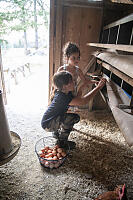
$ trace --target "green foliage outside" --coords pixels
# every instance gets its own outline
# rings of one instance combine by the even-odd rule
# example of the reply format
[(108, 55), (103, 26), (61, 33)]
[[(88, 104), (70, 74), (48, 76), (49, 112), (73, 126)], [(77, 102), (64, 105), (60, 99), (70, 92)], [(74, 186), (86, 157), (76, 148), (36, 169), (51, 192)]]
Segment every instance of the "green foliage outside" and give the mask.
[[(18, 41), (17, 47), (18, 46), (22, 47), (28, 44), (27, 43), (26, 33), (28, 29), (33, 28), (34, 30), (35, 26), (37, 28), (43, 25), (46, 28), (44, 29), (48, 29), (48, 28), (49, 6), (48, 1), (44, 0), (1, 0), (0, 3), (0, 45), (6, 47), (8, 47), (8, 40), (7, 42), (4, 38), (5, 35), (9, 35), (12, 31), (22, 32), (23, 30), (25, 39), (25, 44), (22, 44), (22, 41)], [(38, 20), (36, 23), (35, 19), (35, 15), (41, 19), (38, 23)], [(36, 14), (34, 8), (34, 7), (34, 3), (36, 3)], [(5, 9), (3, 8), (6, 7)]]

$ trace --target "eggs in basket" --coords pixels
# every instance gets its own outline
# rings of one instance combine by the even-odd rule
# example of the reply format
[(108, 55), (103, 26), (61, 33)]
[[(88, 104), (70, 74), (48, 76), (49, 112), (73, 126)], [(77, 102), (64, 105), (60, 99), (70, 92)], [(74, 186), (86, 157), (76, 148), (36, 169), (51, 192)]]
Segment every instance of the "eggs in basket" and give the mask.
[(63, 150), (65, 149), (58, 147), (60, 146), (55, 144), (55, 140), (51, 137), (47, 137), (49, 138), (43, 138), (41, 139), (36, 143), (35, 150), (39, 159), (41, 165), (48, 168), (53, 169), (53, 168), (57, 168), (62, 165), (64, 161), (65, 161), (68, 154), (68, 150)]

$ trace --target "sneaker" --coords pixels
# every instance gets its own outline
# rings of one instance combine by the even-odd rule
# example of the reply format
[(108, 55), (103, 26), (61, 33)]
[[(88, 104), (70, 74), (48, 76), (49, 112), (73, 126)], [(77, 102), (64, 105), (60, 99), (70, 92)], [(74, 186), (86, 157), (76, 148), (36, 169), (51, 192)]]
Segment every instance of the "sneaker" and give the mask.
[(70, 150), (75, 149), (76, 145), (76, 143), (72, 141), (60, 140), (59, 141), (59, 146), (62, 148), (67, 149), (65, 150)]
[(59, 139), (59, 132), (57, 131), (53, 132), (52, 133), (53, 138), (58, 139)]

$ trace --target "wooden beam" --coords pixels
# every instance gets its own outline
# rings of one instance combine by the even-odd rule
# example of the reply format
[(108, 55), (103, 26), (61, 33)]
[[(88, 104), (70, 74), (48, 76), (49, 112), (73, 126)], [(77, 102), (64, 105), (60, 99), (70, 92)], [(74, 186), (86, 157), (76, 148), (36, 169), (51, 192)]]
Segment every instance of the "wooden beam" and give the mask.
[(62, 23), (63, 23), (61, 19), (62, 19), (62, 1), (58, 0), (56, 2), (56, 19), (55, 26), (56, 24), (55, 43), (55, 56), (54, 60), (55, 64), (55, 70), (54, 74), (56, 72), (59, 66), (61, 66), (61, 61), (62, 45), (62, 39), (61, 41), (62, 35)]
[(121, 3), (126, 4), (133, 4), (132, 0), (111, 0), (111, 2), (116, 3), (120, 3), (123, 4)]
[(131, 56), (127, 55), (129, 56), (125, 55), (120, 55), (113, 53), (105, 52), (107, 53), (101, 53), (98, 55), (96, 57), (109, 64), (115, 68), (128, 76), (133, 79), (133, 56), (129, 55)]
[[(131, 14), (125, 17), (110, 24), (105, 26), (103, 29), (104, 30), (111, 28), (118, 25), (123, 24), (128, 22), (133, 21), (133, 14)], [(133, 4), (133, 3), (132, 2), (132, 4)]]
[(133, 45), (124, 45), (118, 44), (120, 45), (113, 44), (109, 44), (95, 43), (87, 43), (88, 46), (100, 48), (107, 49), (120, 50), (118, 51), (132, 52), (133, 54)]
[(99, 9), (100, 7), (100, 10), (103, 6), (103, 1), (102, 0), (98, 2), (90, 1), (82, 0), (78, 1), (80, 0), (77, 1), (77, 0), (72, 1), (74, 0), (66, 0), (62, 2), (64, 6), (73, 7), (79, 7), (77, 8), (82, 7), (86, 7), (84, 8), (89, 7), (97, 9), (98, 8)]
[(102, 66), (116, 75), (129, 84), (133, 87), (133, 78), (131, 78), (122, 72), (110, 65), (101, 61), (102, 60), (97, 60), (97, 63), (102, 65)]
[(52, 82), (52, 78), (54, 73), (54, 64), (55, 66), (54, 59), (54, 27), (55, 11), (55, 1), (51, 0), (50, 1), (50, 29), (49, 44), (49, 100), (50, 98), (50, 94)]

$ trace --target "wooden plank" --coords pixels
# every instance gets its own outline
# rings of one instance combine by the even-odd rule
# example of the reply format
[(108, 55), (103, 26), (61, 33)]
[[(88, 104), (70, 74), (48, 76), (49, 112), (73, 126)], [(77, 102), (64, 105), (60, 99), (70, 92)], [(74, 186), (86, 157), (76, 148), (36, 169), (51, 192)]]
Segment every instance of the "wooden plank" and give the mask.
[(80, 0), (76, 1), (78, 0), (64, 0), (63, 3), (64, 6), (74, 7), (78, 7), (79, 8), (80, 7), (85, 8), (89, 8), (87, 7), (92, 8), (99, 8), (97, 9), (101, 8), (99, 9), (103, 8), (103, 1), (102, 0), (97, 2), (93, 1), (88, 1), (84, 0), (78, 1)]
[[(102, 24), (102, 11), (98, 9), (90, 8), (86, 9), (82, 9), (81, 16), (81, 21), (80, 28), (81, 26), (80, 33), (80, 44), (81, 56), (80, 67), (85, 75), (91, 67), (92, 72), (95, 68), (94, 62), (95, 64), (95, 58), (96, 57), (92, 56), (92, 50), (91, 46), (89, 49), (86, 45), (87, 41), (92, 42), (97, 42), (99, 41), (101, 22)], [(93, 106), (93, 97), (90, 102), (89, 100), (88, 106), (88, 110), (91, 111)], [(92, 85), (90, 85), (89, 89), (85, 88), (87, 89), (83, 92), (87, 93), (87, 91), (92, 89)]]
[(63, 39), (63, 46), (66, 42), (71, 41), (78, 44), (80, 48), (81, 54), (81, 59), (79, 65), (79, 67), (83, 70), (92, 58), (92, 50), (91, 46), (89, 49), (86, 45), (86, 44), (89, 39), (89, 42), (99, 42), (100, 26), (102, 22), (102, 11), (100, 10), (97, 11), (96, 9), (84, 8), (77, 8), (69, 7), (71, 8), (65, 7), (64, 6), (63, 17), (63, 33), (62, 31)]
[[(63, 25), (63, 29), (62, 34), (63, 38), (62, 49), (66, 43), (69, 42), (69, 41), (77, 44), (80, 45), (81, 26), (81, 10), (82, 10), (81, 8), (65, 7), (64, 6), (63, 15), (63, 19), (62, 17)], [(82, 65), (82, 59), (79, 66), (80, 68)], [(61, 51), (62, 55), (62, 59), (60, 60), (63, 60), (63, 54)], [(81, 48), (80, 51), (82, 51)], [(61, 38), (62, 40), (62, 37)]]
[[(81, 13), (82, 9), (81, 8), (77, 8), (69, 7), (71, 8), (66, 7), (68, 8), (64, 8), (66, 12), (64, 13), (66, 14), (65, 18), (66, 22), (65, 20), (66, 27), (65, 29), (66, 31), (63, 30), (63, 32), (65, 39), (64, 44), (69, 41), (76, 43), (79, 45), (80, 40), (81, 28)], [(64, 22), (64, 17), (63, 20)]]
[(124, 104), (128, 105), (130, 104), (130, 100), (126, 95), (122, 89), (111, 81), (106, 83), (107, 89), (107, 91), (109, 102), (108, 102), (111, 109), (114, 117), (123, 135), (129, 146), (132, 146), (133, 144), (133, 115), (131, 113), (131, 109), (127, 110), (126, 111), (119, 108), (119, 104)]
[(100, 31), (102, 20), (102, 16), (103, 14), (101, 10), (93, 9), (87, 8), (89, 9), (82, 9), (81, 18), (81, 28), (80, 41), (81, 59), (81, 69), (84, 70), (85, 66), (91, 61), (92, 57), (92, 49), (90, 46), (89, 49), (86, 45), (87, 42), (97, 42), (99, 41)]
[(97, 60), (97, 63), (102, 65), (102, 66), (116, 75), (129, 84), (133, 87), (133, 78), (131, 78), (117, 69), (110, 65), (101, 61), (102, 60)]
[(112, 27), (117, 26), (121, 24), (127, 23), (128, 22), (133, 21), (133, 14), (131, 14), (125, 17), (110, 24), (105, 26), (103, 29), (104, 30), (108, 29)]
[(55, 65), (55, 73), (60, 65), (61, 67), (61, 61), (62, 45), (62, 38), (61, 40), (62, 36), (62, 19), (61, 21), (62, 17), (62, 1), (58, 0), (56, 2), (56, 25), (55, 23), (56, 27), (55, 44), (55, 59), (54, 57)]
[(114, 3), (120, 3), (123, 4), (121, 3), (126, 4), (133, 4), (132, 0), (110, 0)]
[(50, 29), (49, 44), (49, 98), (50, 96), (51, 87), (52, 83), (52, 79), (54, 72), (54, 25), (55, 9), (55, 1), (51, 0), (50, 1)]
[(115, 68), (128, 76), (133, 79), (133, 56), (129, 55), (128, 56), (126, 55), (120, 55), (113, 53), (101, 53), (96, 56), (96, 57), (100, 59), (109, 64)]
[(87, 43), (88, 46), (100, 48), (107, 49), (120, 50), (118, 51), (132, 52), (133, 54), (133, 46), (131, 45), (124, 45), (118, 44), (120, 45), (113, 44), (109, 44), (95, 43)]
[(89, 62), (85, 67), (83, 70), (83, 74), (85, 75), (92, 66), (96, 64), (96, 58), (93, 56)]
[(76, 7), (80, 8), (78, 7), (83, 8), (90, 8), (94, 9), (92, 8), (99, 9), (100, 9), (101, 11), (102, 7), (101, 5), (96, 5), (92, 4), (94, 5), (88, 5), (90, 4), (86, 5), (77, 4), (71, 3), (73, 4), (68, 3), (64, 3), (64, 6), (72, 7)]

